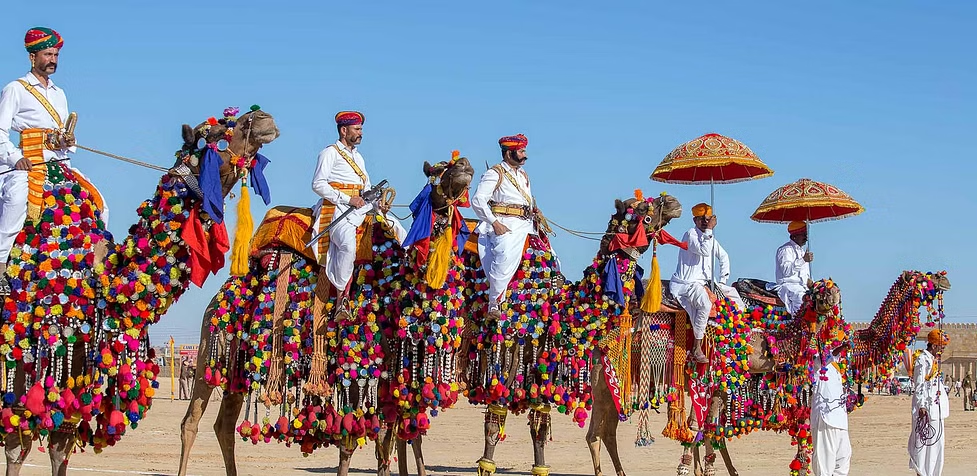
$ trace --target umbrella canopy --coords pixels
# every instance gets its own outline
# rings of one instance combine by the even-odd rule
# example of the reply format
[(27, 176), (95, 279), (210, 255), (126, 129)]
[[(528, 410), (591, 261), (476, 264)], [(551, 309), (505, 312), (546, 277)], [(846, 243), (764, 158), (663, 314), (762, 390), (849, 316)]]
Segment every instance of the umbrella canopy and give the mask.
[(715, 133), (709, 133), (685, 143), (676, 148), (664, 158), (651, 175), (652, 180), (668, 183), (690, 184), (731, 183), (773, 176), (773, 171), (762, 162), (757, 155), (744, 144), (734, 139)]
[(833, 185), (802, 178), (796, 182), (788, 184), (773, 191), (760, 205), (751, 217), (754, 221), (770, 223), (784, 223), (794, 221), (816, 222), (839, 219), (857, 215), (866, 210), (850, 196)]

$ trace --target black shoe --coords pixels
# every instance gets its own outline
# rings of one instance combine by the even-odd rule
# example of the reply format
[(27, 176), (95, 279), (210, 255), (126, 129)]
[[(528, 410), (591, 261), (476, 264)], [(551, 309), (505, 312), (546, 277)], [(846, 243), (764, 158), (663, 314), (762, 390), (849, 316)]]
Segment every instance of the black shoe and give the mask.
[(7, 296), (11, 294), (12, 290), (6, 275), (4, 274), (0, 274), (0, 296)]

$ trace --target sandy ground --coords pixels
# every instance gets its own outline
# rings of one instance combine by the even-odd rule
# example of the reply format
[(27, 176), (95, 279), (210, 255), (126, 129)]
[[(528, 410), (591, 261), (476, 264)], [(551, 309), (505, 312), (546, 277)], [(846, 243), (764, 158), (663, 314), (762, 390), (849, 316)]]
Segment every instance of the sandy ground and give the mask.
[[(187, 401), (172, 401), (168, 399), (157, 399), (148, 418), (135, 430), (130, 430), (119, 446), (107, 449), (99, 456), (90, 451), (73, 455), (68, 474), (143, 475), (176, 475), (180, 450), (180, 424), (187, 407)], [(906, 445), (909, 428), (909, 397), (871, 396), (865, 406), (850, 416), (853, 451), (852, 475), (910, 475)], [(474, 463), (482, 453), (482, 414), (478, 408), (463, 404), (433, 419), (432, 428), (424, 441), (425, 458), (432, 476), (475, 475)], [(323, 450), (304, 458), (296, 447), (289, 448), (275, 443), (254, 445), (238, 440), (237, 445), (239, 474), (277, 476), (335, 474), (339, 454), (334, 447)], [(793, 453), (788, 436), (764, 432), (731, 442), (730, 450), (740, 475), (785, 475)], [(946, 425), (946, 463), (944, 476), (977, 475), (977, 412), (963, 412), (961, 398), (953, 398), (951, 412)], [(591, 459), (584, 439), (586, 430), (578, 427), (567, 417), (555, 414), (553, 440), (547, 447), (547, 461), (552, 468), (552, 476), (593, 474)], [(651, 447), (637, 448), (633, 445), (635, 424), (622, 423), (619, 428), (620, 449), (626, 470), (631, 475), (674, 475), (681, 451), (680, 445), (662, 437)], [(498, 475), (528, 475), (533, 462), (526, 417), (510, 417), (507, 427), (508, 438), (497, 448)], [(192, 451), (189, 475), (225, 475), (219, 448), (211, 430), (219, 402), (213, 401), (201, 424), (200, 432)], [(354, 455), (351, 474), (359, 476), (375, 474), (374, 449), (372, 445), (359, 449)], [(29, 475), (50, 475), (47, 457), (34, 449), (22, 474)], [(652, 425), (658, 431), (665, 426), (665, 414), (653, 416)], [(602, 454), (604, 474), (613, 474), (613, 468), (606, 454)], [(163, 379), (160, 395), (169, 395), (169, 379)], [(726, 474), (724, 467), (717, 474)]]

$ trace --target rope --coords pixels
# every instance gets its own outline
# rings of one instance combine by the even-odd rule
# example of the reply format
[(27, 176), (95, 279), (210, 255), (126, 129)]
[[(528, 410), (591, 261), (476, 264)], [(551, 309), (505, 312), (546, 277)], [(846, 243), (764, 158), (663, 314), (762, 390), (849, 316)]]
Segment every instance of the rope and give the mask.
[(128, 163), (163, 172), (168, 172), (170, 169), (134, 159), (121, 156), (76, 144), (76, 147), (96, 154), (101, 155)]

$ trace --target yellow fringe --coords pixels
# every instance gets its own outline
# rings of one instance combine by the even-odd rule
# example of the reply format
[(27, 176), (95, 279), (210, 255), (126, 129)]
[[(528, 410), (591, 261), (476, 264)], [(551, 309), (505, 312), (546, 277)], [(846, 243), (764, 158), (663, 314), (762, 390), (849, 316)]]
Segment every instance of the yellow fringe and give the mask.
[(444, 285), (452, 259), (453, 240), (449, 231), (445, 230), (441, 235), (436, 238), (430, 251), (428, 261), (425, 279), (429, 288), (434, 289), (439, 289)]
[(659, 311), (662, 303), (662, 286), (660, 276), (660, 269), (657, 257), (657, 243), (655, 243), (652, 257), (651, 268), (649, 276), (649, 283), (640, 306), (641, 310), (646, 313), (654, 313)]
[(248, 261), (250, 249), (250, 242), (254, 226), (250, 204), (250, 197), (247, 186), (242, 181), (241, 194), (237, 207), (237, 222), (232, 250), (230, 275), (235, 276), (244, 276), (248, 271)]

